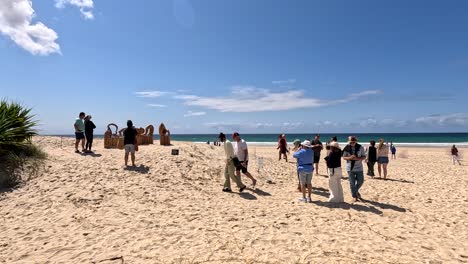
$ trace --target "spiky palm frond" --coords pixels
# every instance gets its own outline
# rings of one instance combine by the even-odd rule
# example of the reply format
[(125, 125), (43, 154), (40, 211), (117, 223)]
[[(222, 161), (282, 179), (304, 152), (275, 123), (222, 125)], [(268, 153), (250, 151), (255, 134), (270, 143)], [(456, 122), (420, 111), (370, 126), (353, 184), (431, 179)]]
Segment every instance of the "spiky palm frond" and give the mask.
[(34, 115), (31, 114), (31, 109), (14, 102), (8, 102), (5, 100), (0, 101), (0, 154), (9, 152), (26, 145), (30, 144), (30, 139), (37, 134), (36, 128), (37, 123), (34, 119)]

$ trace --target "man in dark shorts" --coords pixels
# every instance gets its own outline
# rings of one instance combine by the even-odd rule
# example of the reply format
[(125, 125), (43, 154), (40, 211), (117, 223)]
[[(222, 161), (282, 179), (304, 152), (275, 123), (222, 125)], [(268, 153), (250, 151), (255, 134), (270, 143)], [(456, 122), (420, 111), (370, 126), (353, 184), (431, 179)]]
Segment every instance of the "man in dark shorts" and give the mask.
[(319, 165), (321, 150), (323, 149), (323, 145), (321, 141), (320, 140), (320, 136), (318, 133), (315, 137), (315, 139), (311, 142), (313, 151), (314, 153), (314, 160), (315, 174), (318, 175), (319, 175)]
[(237, 177), (241, 178), (240, 172), (241, 172), (245, 175), (252, 180), (252, 184), (254, 189), (257, 182), (255, 178), (249, 173), (247, 169), (248, 165), (248, 147), (246, 142), (240, 137), (239, 133), (235, 132), (236, 133), (233, 133), (232, 137), (236, 143), (234, 145), (234, 153), (235, 155), (239, 160), (240, 165), (236, 166), (236, 171)]
[(85, 114), (86, 113), (82, 112), (79, 114), (79, 118), (77, 118), (74, 124), (76, 141), (75, 144), (75, 152), (78, 153), (82, 153), (78, 150), (78, 146), (81, 140), (82, 151), (85, 152), (85, 137), (84, 133), (85, 129), (85, 125), (83, 119), (85, 118)]

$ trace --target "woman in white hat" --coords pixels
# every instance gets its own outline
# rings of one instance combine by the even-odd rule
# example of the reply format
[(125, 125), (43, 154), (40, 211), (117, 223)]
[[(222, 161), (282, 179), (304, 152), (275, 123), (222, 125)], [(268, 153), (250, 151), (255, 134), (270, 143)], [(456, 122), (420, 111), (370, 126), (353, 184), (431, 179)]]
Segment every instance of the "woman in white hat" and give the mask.
[(329, 179), (329, 183), (330, 193), (329, 202), (338, 203), (344, 202), (343, 192), (341, 184), (342, 171), (341, 168), (341, 159), (342, 155), (341, 150), (339, 147), (339, 143), (335, 141), (330, 143), (330, 151), (326, 158), (325, 158), (328, 170)]

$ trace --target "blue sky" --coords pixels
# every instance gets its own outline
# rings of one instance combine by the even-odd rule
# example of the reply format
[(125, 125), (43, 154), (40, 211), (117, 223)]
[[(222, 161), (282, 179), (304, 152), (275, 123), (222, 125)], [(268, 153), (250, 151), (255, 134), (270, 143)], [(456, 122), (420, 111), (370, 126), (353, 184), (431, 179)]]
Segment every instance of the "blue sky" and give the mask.
[(321, 132), (468, 132), (468, 6), (468, 1), (336, 1), (256, 1), (238, 0), (234, 1), (180, 0), (156, 1), (29, 0), (12, 0), (0, 2), (0, 96), (31, 106), (41, 123), (41, 132), (45, 134), (73, 134), (73, 122), (80, 111), (91, 114), (98, 127), (95, 133), (102, 134), (111, 121), (121, 125), (131, 118), (138, 127), (163, 122), (175, 133), (213, 133), (236, 130), (242, 133)]

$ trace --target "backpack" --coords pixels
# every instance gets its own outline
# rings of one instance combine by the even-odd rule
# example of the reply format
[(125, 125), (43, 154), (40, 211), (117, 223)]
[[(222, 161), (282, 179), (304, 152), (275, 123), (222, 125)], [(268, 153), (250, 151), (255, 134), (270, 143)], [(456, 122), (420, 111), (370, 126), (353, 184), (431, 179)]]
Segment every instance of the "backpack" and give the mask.
[(328, 156), (326, 157), (325, 158), (327, 167), (330, 168), (337, 168), (341, 167), (341, 159), (342, 153), (340, 149), (339, 151), (335, 152), (330, 152)]

